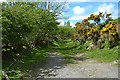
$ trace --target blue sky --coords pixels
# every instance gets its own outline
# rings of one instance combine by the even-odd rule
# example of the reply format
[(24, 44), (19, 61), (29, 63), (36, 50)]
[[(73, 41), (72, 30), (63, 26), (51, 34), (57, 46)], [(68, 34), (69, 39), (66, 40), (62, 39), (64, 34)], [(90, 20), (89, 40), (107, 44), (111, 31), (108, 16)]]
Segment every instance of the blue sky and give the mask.
[(110, 16), (114, 19), (118, 18), (118, 2), (68, 2), (67, 6), (66, 4), (67, 8), (67, 12), (62, 12), (62, 16), (69, 16), (69, 19), (64, 20), (66, 19), (61, 19), (57, 20), (62, 23), (59, 25), (61, 25), (65, 24), (63, 23), (69, 20), (70, 21), (70, 25), (74, 27), (75, 27), (75, 23), (81, 21), (86, 18), (91, 14), (98, 14), (100, 10), (101, 11), (103, 12), (107, 11), (107, 13), (112, 13), (112, 16)]
[[(64, 22), (70, 21), (70, 25), (73, 27), (75, 27), (75, 23), (81, 21), (86, 18), (91, 14), (98, 14), (100, 10), (102, 12), (108, 11), (106, 12), (111, 13), (114, 15), (110, 16), (114, 19), (118, 18), (118, 10), (120, 11), (120, 8), (118, 9), (118, 1), (120, 6), (120, 4), (119, 0), (54, 0), (55, 3), (55, 1), (58, 2), (62, 2), (67, 1), (67, 4), (65, 5), (67, 12), (62, 12), (61, 16), (67, 16), (70, 18), (66, 19), (61, 19), (57, 20), (60, 22), (60, 25), (64, 25)], [(32, 2), (37, 1), (37, 2), (40, 1), (44, 1), (42, 2), (47, 1), (53, 1), (51, 0), (23, 0), (26, 1), (34, 1)], [(11, 0), (0, 0), (0, 2), (6, 2)], [(20, 1), (18, 0), (12, 0), (15, 1)]]

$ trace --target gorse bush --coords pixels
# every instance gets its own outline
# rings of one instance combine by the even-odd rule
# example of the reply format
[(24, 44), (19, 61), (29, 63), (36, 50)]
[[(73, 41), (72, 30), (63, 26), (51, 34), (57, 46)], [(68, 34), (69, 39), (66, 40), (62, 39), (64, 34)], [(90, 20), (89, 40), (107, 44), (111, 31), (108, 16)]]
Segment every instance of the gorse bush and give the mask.
[[(111, 22), (112, 19), (111, 19), (110, 15), (112, 15), (111, 13), (109, 14), (105, 13), (104, 15), (103, 12), (99, 12), (99, 15), (97, 15), (91, 14), (88, 18), (83, 20), (80, 24), (80, 22), (78, 22), (74, 25), (76, 25), (74, 35), (73, 35), (75, 39), (80, 40), (81, 38), (80, 38), (81, 36), (84, 41), (85, 39), (85, 41), (91, 39), (92, 39), (95, 44), (97, 44), (97, 41), (100, 39), (104, 40), (105, 37), (108, 41), (114, 43), (112, 44), (116, 44), (115, 41), (118, 41), (118, 37), (119, 39), (117, 32), (116, 33), (117, 29), (117, 26), (118, 24), (114, 22)], [(100, 22), (102, 18), (107, 18), (103, 26), (102, 22), (101, 24)], [(88, 21), (93, 20), (94, 22), (95, 23), (91, 23)]]

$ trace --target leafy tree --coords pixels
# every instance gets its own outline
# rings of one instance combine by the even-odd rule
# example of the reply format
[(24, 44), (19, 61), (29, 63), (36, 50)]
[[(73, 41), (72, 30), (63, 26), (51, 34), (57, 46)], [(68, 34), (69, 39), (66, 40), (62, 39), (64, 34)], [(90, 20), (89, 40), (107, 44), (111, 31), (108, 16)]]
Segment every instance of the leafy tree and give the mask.
[(70, 25), (70, 21), (67, 21), (67, 25), (65, 26), (70, 27), (72, 27)]
[(71, 38), (73, 34), (74, 30), (74, 28), (72, 28), (65, 26), (60, 26), (59, 25), (58, 30), (59, 28), (58, 35), (62, 36), (60, 37), (64, 39), (65, 38)]
[[(46, 6), (46, 3), (40, 2), (12, 2), (4, 3), (3, 1), (2, 6), (2, 33), (3, 49), (4, 51), (8, 50), (5, 48), (9, 48), (14, 51), (14, 53), (20, 52), (24, 45), (25, 46), (31, 46), (31, 43), (35, 45), (34, 46), (40, 45), (42, 42), (40, 41), (47, 41), (49, 44), (50, 39), (50, 35), (51, 36), (55, 35), (59, 24), (60, 23), (55, 20), (59, 19), (57, 17), (59, 13), (60, 15), (59, 10), (60, 8), (58, 7), (62, 7), (60, 5), (55, 7), (54, 7), (53, 11), (55, 8), (55, 12), (52, 12), (44, 6), (43, 7), (44, 3)], [(49, 7), (51, 7), (50, 4)]]

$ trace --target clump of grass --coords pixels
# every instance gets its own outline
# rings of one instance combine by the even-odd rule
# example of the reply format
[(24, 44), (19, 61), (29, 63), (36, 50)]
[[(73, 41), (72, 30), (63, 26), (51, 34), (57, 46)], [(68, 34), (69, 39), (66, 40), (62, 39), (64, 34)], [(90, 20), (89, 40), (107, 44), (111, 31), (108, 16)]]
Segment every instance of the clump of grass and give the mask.
[(118, 50), (119, 46), (117, 46), (111, 49), (106, 48), (106, 47), (102, 49), (97, 48), (97, 49), (91, 50), (84, 52), (88, 55), (85, 56), (92, 58), (92, 59), (96, 59), (102, 62), (111, 62), (117, 60), (118, 60), (118, 54), (119, 56)]

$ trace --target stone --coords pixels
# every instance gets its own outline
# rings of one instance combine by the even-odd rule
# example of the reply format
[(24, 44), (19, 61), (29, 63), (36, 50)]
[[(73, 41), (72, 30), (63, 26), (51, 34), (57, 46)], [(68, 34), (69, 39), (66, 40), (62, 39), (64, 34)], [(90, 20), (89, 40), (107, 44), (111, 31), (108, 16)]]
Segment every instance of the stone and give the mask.
[(54, 66), (54, 69), (60, 69), (62, 67), (58, 66)]
[(51, 73), (49, 73), (48, 76), (55, 76), (57, 74), (53, 72)]
[(36, 77), (39, 78), (43, 78), (40, 76)]
[(43, 71), (46, 72), (48, 72), (48, 70)]
[(40, 69), (40, 71), (43, 71), (43, 69)]
[(45, 76), (45, 74), (39, 74), (39, 76)]
[(86, 49), (88, 50), (92, 50), (94, 46), (95, 45), (91, 45)]
[(118, 59), (117, 61), (112, 62), (115, 64), (119, 63), (118, 62)]
[(92, 74), (89, 74), (89, 76), (92, 76)]
[(49, 69), (49, 72), (53, 71), (53, 69)]

